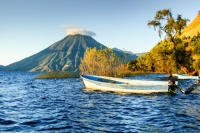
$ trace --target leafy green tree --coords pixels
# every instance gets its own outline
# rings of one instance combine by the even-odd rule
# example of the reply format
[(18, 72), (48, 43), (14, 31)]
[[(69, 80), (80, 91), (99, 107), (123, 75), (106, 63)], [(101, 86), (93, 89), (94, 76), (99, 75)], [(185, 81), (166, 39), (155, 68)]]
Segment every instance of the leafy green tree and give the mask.
[(176, 69), (181, 69), (186, 73), (188, 73), (188, 68), (185, 66), (184, 66), (182, 62), (179, 58), (179, 52), (177, 52), (178, 46), (178, 45), (182, 43), (182, 41), (180, 38), (181, 32), (183, 28), (187, 25), (188, 19), (183, 19), (181, 15), (177, 15), (177, 17), (176, 19), (174, 18), (173, 17), (170, 9), (163, 9), (165, 10), (161, 10), (157, 11), (155, 16), (154, 19), (148, 22), (148, 26), (153, 26), (155, 30), (158, 29), (158, 33), (160, 38), (164, 32), (165, 33), (167, 41), (171, 42), (173, 45), (173, 52), (171, 53), (174, 57), (174, 60), (176, 64)]
[(177, 43), (177, 39), (178, 39), (176, 35), (181, 35), (181, 30), (186, 26), (188, 21), (190, 20), (186, 19), (183, 19), (180, 14), (179, 16), (178, 14), (177, 19), (175, 19), (172, 17), (172, 13), (171, 13), (170, 9), (163, 9), (165, 10), (161, 10), (157, 11), (156, 16), (155, 14), (154, 20), (149, 21), (148, 24), (149, 26), (153, 26), (155, 30), (157, 27), (158, 29), (158, 33), (161, 38), (161, 36), (163, 32), (167, 35), (165, 36), (172, 41), (175, 46)]

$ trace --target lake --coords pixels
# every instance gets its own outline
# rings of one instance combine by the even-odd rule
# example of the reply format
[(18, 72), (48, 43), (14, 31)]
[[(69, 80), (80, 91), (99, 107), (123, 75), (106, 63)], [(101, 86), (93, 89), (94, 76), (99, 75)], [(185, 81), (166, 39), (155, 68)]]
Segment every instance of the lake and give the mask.
[[(164, 133), (171, 132), (200, 132), (200, 94), (192, 93), (187, 95), (183, 94), (174, 95), (164, 94), (153, 94), (147, 95), (131, 94), (123, 95), (110, 92), (90, 91), (85, 91), (84, 86), (81, 80), (77, 78), (75, 79), (35, 79), (38, 73), (20, 72), (0, 72), (0, 132), (134, 132), (138, 133), (143, 132), (160, 132)], [(152, 74), (134, 77), (131, 78), (135, 79), (164, 79), (168, 75), (160, 74)], [(196, 81), (190, 80), (179, 81), (179, 86), (185, 89)]]

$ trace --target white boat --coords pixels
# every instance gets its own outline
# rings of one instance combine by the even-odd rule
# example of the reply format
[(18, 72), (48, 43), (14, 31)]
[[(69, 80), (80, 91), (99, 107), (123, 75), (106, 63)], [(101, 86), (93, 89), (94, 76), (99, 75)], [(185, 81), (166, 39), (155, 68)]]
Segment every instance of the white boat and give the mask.
[(166, 81), (153, 81), (135, 80), (127, 79), (108, 77), (104, 76), (86, 75), (81, 75), (81, 77), (85, 85), (86, 89), (87, 90), (91, 90), (108, 91), (122, 93), (139, 93), (143, 94), (156, 93), (167, 93), (168, 91), (168, 82)]
[(178, 79), (199, 79), (199, 77), (197, 76), (190, 76), (183, 74), (172, 74), (172, 76)]

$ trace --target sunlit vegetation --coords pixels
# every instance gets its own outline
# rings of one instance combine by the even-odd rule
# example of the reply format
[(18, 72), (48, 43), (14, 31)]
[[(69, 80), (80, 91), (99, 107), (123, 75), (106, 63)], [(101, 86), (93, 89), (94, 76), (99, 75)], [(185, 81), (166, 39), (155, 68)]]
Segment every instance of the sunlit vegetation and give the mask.
[(181, 36), (182, 37), (186, 36), (187, 37), (192, 37), (196, 35), (200, 30), (200, 11), (199, 11), (197, 16), (190, 24), (189, 23), (187, 27), (183, 29)]
[(128, 68), (128, 66), (126, 63), (126, 55), (119, 55), (115, 54), (113, 50), (109, 48), (102, 49), (102, 48), (98, 50), (95, 48), (88, 48), (85, 53), (85, 55), (83, 59), (81, 59), (80, 70), (82, 74), (86, 74), (97, 75), (121, 77), (133, 74)]
[(60, 78), (78, 78), (79, 77), (79, 73), (75, 72), (71, 72), (69, 71), (67, 72), (49, 72), (40, 74), (35, 78), (45, 79)]
[(133, 71), (155, 72), (174, 73), (183, 73), (191, 75), (193, 75), (197, 74), (200, 69), (200, 34), (198, 33), (194, 36), (192, 37), (180, 36), (183, 28), (186, 26), (187, 19), (182, 19), (181, 15), (178, 15), (176, 19), (173, 18), (172, 15), (171, 11), (168, 9), (163, 9), (165, 10), (158, 11), (155, 16), (154, 20), (148, 22), (148, 26), (153, 26), (156, 30), (158, 27), (158, 32), (160, 37), (164, 32), (166, 36), (164, 40), (160, 42), (149, 52), (141, 56), (137, 59), (129, 62), (129, 69)]
[(88, 74), (95, 75), (108, 76), (121, 77), (135, 75), (137, 74), (138, 76), (138, 73), (132, 72), (132, 71), (128, 69), (128, 65), (126, 60), (127, 56), (125, 54), (121, 55), (117, 55), (113, 50), (114, 49), (106, 48), (102, 48), (98, 49), (95, 47), (93, 48), (87, 48), (83, 59), (81, 59), (81, 63), (79, 67), (80, 71), (76, 72), (61, 72), (63, 71), (57, 72), (49, 72), (38, 75), (37, 78), (49, 79), (54, 78), (76, 78), (80, 76), (80, 74)]
[[(173, 44), (169, 41), (165, 40), (159, 43), (149, 52), (141, 56), (137, 59), (129, 62), (129, 69), (133, 71), (155, 72), (172, 73), (184, 73), (188, 74), (193, 75), (197, 74), (200, 69), (200, 35), (197, 35), (190, 39), (184, 40), (182, 38), (181, 43), (180, 42), (177, 46), (176, 52), (173, 48)], [(176, 67), (177, 63), (181, 66), (178, 68)], [(177, 61), (176, 61), (175, 57), (176, 55), (177, 57)]]
[(148, 22), (148, 26), (152, 27), (156, 30), (158, 30), (158, 34), (160, 37), (164, 35), (164, 39), (158, 43), (155, 47), (151, 49), (148, 53), (144, 54), (135, 60), (129, 61), (127, 64), (127, 55), (120, 55), (115, 53), (112, 49), (106, 48), (87, 48), (83, 58), (82, 59), (79, 67), (80, 73), (64, 72), (54, 72), (42, 74), (37, 77), (40, 78), (58, 78), (79, 77), (79, 74), (86, 74), (107, 76), (122, 77), (127, 76), (131, 76), (146, 73), (184, 73), (190, 75), (197, 75), (200, 71), (200, 12), (191, 24), (186, 27), (188, 19), (183, 19), (181, 15), (177, 15), (177, 17), (173, 17), (172, 13), (170, 9), (164, 9), (156, 12), (154, 19)]

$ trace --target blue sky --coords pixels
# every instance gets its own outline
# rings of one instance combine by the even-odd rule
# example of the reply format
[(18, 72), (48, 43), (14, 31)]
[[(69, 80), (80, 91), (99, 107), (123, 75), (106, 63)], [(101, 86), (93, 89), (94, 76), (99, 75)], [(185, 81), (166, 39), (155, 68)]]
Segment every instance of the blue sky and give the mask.
[(55, 42), (63, 39), (66, 35), (66, 27), (71, 26), (76, 26), (81, 27), (96, 34), (97, 35), (92, 37), (99, 42), (111, 48), (116, 47), (120, 49), (135, 52), (133, 53), (147, 52), (157, 44), (160, 40), (157, 33), (154, 29), (147, 26), (148, 21), (154, 18), (156, 11), (161, 10), (166, 8), (170, 8), (175, 18), (179, 13), (185, 18), (192, 20), (195, 18), (200, 8), (200, 0), (120, 0), (0, 0), (0, 65), (7, 65), (25, 58), (34, 54), (46, 48)]

